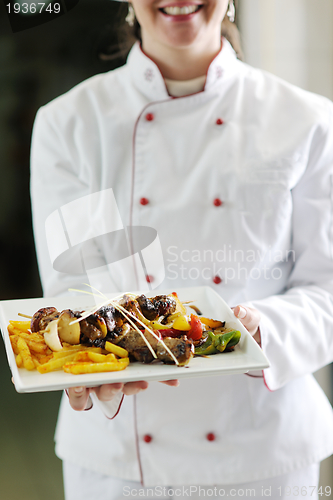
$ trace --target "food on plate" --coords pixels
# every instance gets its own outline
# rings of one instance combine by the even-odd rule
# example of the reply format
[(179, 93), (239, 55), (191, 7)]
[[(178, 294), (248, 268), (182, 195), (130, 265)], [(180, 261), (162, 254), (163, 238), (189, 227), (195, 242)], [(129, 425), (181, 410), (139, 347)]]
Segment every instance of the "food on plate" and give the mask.
[(171, 295), (161, 295), (150, 298), (144, 295), (125, 294), (115, 299), (108, 299), (102, 304), (86, 311), (73, 311), (69, 309), (59, 311), (53, 307), (40, 308), (29, 321), (11, 321), (8, 330), (18, 366), (31, 370), (36, 368), (41, 374), (60, 369), (73, 374), (121, 370), (126, 368), (131, 360), (146, 363), (159, 362), (181, 366), (187, 365), (195, 354), (204, 356), (232, 350), (240, 339), (240, 332), (226, 327), (225, 322), (189, 313), (174, 291)]
[[(49, 321), (38, 310), (38, 314), (43, 320), (42, 324), (46, 327), (43, 334), (39, 332), (31, 332), (30, 326), (30, 322), (19, 322), (11, 321), (8, 328), (11, 344), (16, 357), (16, 363), (19, 368), (24, 368), (31, 371), (37, 369), (41, 374), (63, 369), (65, 372), (74, 374), (85, 373), (91, 373), (124, 370), (129, 362), (128, 353), (119, 347), (115, 346), (118, 350), (116, 355), (108, 350), (97, 347), (78, 344), (74, 345), (59, 341), (55, 320)], [(53, 351), (46, 343), (46, 338), (50, 345), (55, 342), (55, 348)], [(50, 341), (50, 333), (55, 337)]]
[(200, 355), (209, 355), (216, 354), (220, 352), (224, 352), (228, 347), (229, 351), (232, 348), (239, 342), (241, 335), (239, 331), (235, 330), (231, 330), (224, 333), (214, 333), (211, 331), (207, 331), (207, 336), (204, 343), (203, 343), (195, 349), (195, 354)]
[[(183, 335), (179, 335), (175, 338), (169, 337), (164, 337), (156, 338), (150, 333), (146, 331), (144, 335), (156, 355), (156, 358), (164, 363), (174, 363), (174, 358), (178, 360), (178, 365), (182, 366), (188, 364), (194, 353), (193, 343)], [(135, 360), (144, 363), (150, 363), (154, 360), (154, 356), (139, 333), (135, 330), (131, 330), (125, 335), (117, 340), (117, 345), (124, 347)]]

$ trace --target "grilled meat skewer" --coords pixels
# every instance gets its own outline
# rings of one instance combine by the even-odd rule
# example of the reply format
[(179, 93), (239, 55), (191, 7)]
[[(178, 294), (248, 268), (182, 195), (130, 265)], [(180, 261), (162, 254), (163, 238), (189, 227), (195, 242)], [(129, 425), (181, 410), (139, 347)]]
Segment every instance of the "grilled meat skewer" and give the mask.
[[(139, 333), (136, 330), (132, 329), (118, 339), (117, 339), (112, 342), (127, 350), (134, 359), (143, 363), (151, 363), (154, 359), (149, 349)], [(178, 338), (165, 337), (163, 340), (164, 344), (169, 348), (181, 366), (188, 364), (194, 353), (194, 347), (192, 341), (188, 340), (185, 335)], [(174, 364), (174, 361), (161, 342), (160, 342), (152, 335), (148, 331), (144, 331), (144, 335), (155, 352), (158, 359), (165, 363), (170, 363)]]

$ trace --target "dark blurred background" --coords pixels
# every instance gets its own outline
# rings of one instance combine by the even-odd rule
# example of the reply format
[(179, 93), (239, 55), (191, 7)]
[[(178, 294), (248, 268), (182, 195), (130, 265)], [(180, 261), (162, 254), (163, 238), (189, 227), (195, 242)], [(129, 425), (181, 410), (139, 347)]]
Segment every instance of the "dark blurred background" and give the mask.
[[(71, 11), (48, 23), (13, 34), (6, 12), (8, 0), (0, 3), (0, 253), (0, 300), (37, 297), (42, 295), (37, 266), (32, 232), (29, 191), (29, 158), (32, 126), (37, 109), (83, 80), (97, 73), (108, 71), (125, 63), (124, 54), (109, 58), (108, 54), (116, 54), (119, 39), (117, 26), (123, 25), (128, 5), (108, 0), (80, 0)], [(333, 1), (321, 0), (319, 9), (317, 0), (239, 0), (239, 20), (246, 62), (270, 71), (304, 88), (333, 98)], [(61, 392), (34, 394), (17, 394), (12, 383), (3, 345), (0, 341), (1, 398), (0, 425), (0, 500), (63, 500), (61, 462), (55, 457), (53, 438)], [(320, 371), (316, 376), (329, 398), (332, 398), (331, 366)], [(333, 470), (332, 458), (323, 462), (321, 482), (323, 486), (333, 483)]]
[[(124, 55), (109, 60), (105, 55), (117, 52), (118, 37), (116, 26), (122, 24), (127, 12), (126, 5), (108, 0), (80, 0), (77, 6), (66, 14), (48, 23), (16, 33), (12, 33), (4, 3), (0, 3), (0, 243), (0, 300), (36, 297), (42, 296), (34, 247), (31, 220), (29, 188), (29, 161), (32, 126), (37, 109), (83, 80), (97, 73), (108, 71), (125, 63)], [(61, 462), (55, 457), (53, 437), (61, 393), (17, 394), (12, 384), (2, 340), (0, 346), (1, 391), (0, 432), (0, 498), (6, 500), (63, 500)]]

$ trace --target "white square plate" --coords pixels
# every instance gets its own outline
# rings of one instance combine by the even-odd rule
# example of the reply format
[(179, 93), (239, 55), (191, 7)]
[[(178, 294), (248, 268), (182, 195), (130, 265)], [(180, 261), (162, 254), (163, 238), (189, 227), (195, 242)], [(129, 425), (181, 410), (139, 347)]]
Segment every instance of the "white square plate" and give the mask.
[[(194, 304), (199, 308), (205, 317), (226, 321), (226, 325), (241, 331), (241, 340), (232, 352), (218, 354), (207, 357), (194, 357), (186, 368), (173, 365), (131, 363), (124, 371), (76, 375), (66, 373), (62, 371), (57, 371), (41, 375), (38, 371), (28, 371), (22, 368), (17, 368), (14, 354), (11, 347), (7, 327), (10, 320), (19, 320), (18, 312), (32, 316), (39, 308), (55, 306), (58, 310), (69, 309), (82, 310), (94, 304), (94, 299), (88, 295), (30, 299), (13, 300), (0, 302), (0, 325), (5, 344), (8, 360), (14, 380), (17, 392), (38, 392), (60, 390), (75, 386), (97, 386), (105, 383), (138, 381), (136, 380), (157, 381), (179, 379), (187, 377), (210, 376), (228, 374), (244, 373), (253, 370), (259, 370), (269, 367), (269, 362), (259, 346), (235, 316), (230, 308), (216, 292), (209, 287), (194, 287), (174, 290), (147, 292), (148, 296), (167, 294), (176, 290), (181, 301), (195, 300)], [(110, 298), (116, 294), (110, 294)]]

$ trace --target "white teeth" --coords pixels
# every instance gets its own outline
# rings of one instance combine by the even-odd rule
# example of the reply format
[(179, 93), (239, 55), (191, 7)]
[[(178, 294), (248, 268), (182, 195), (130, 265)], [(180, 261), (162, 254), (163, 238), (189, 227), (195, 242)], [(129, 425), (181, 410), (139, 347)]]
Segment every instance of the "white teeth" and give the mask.
[(199, 9), (200, 5), (190, 5), (186, 6), (178, 7), (180, 6), (174, 6), (166, 7), (162, 9), (166, 14), (175, 16), (180, 15), (187, 15), (195, 12)]

